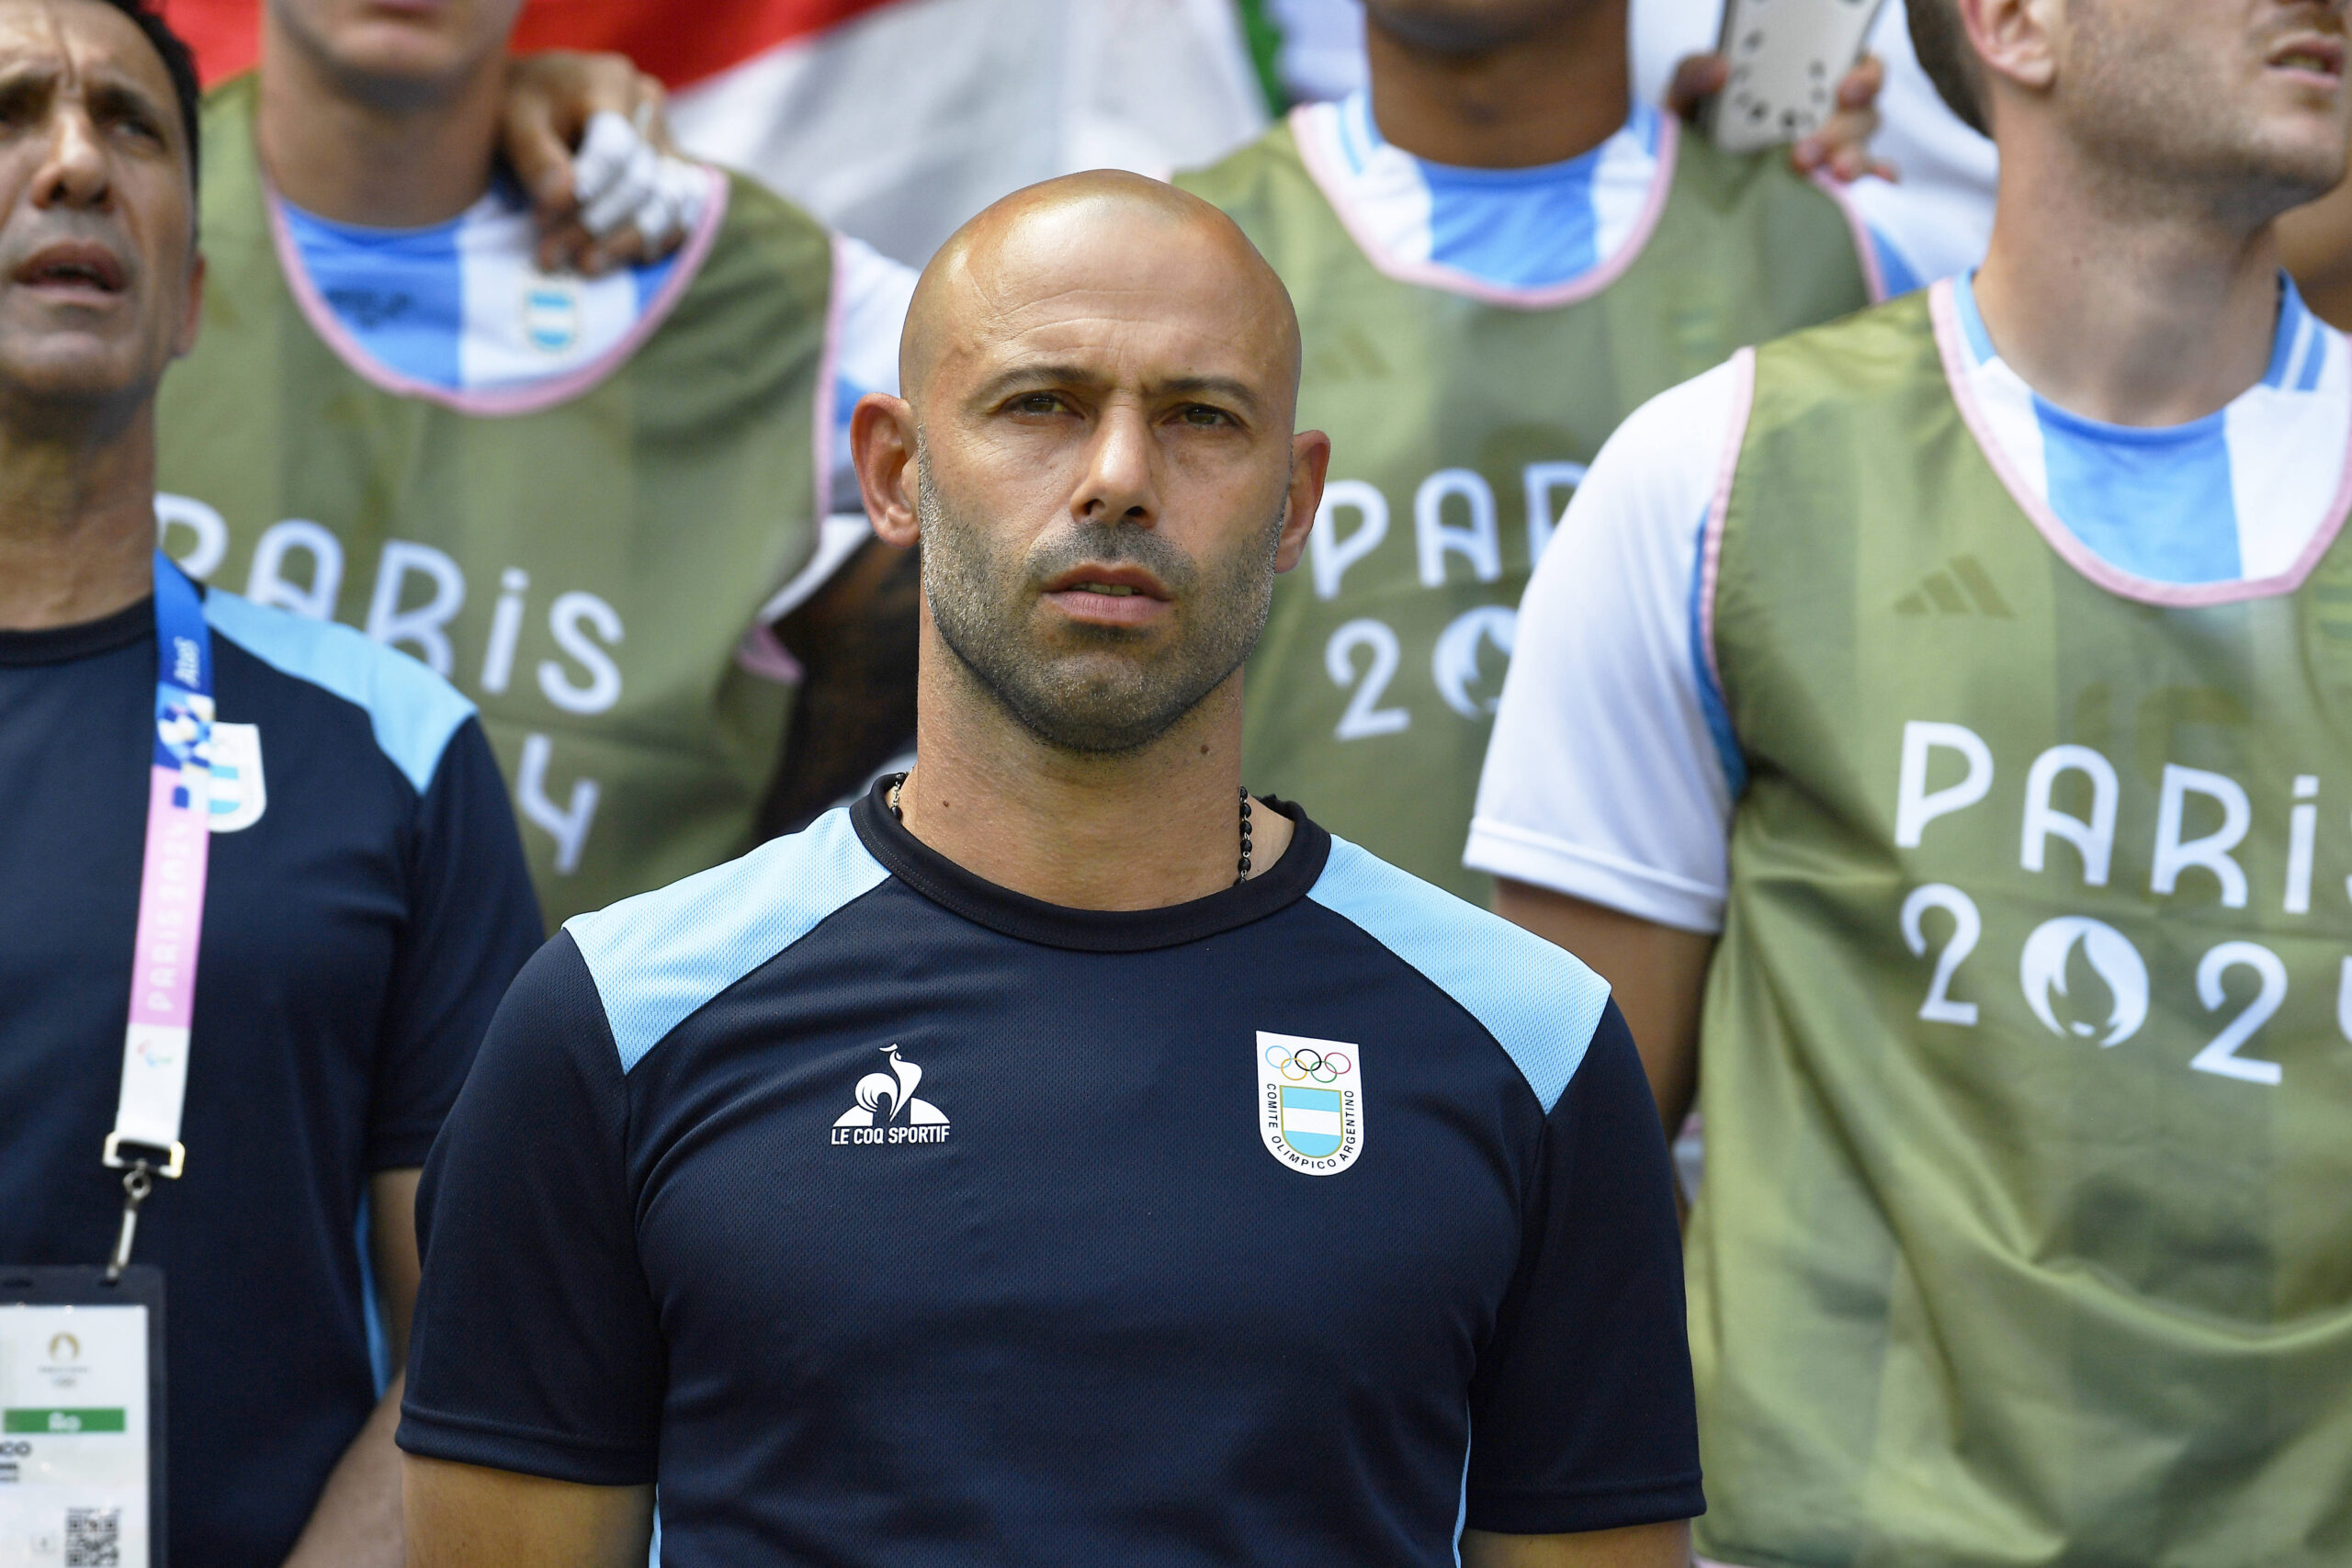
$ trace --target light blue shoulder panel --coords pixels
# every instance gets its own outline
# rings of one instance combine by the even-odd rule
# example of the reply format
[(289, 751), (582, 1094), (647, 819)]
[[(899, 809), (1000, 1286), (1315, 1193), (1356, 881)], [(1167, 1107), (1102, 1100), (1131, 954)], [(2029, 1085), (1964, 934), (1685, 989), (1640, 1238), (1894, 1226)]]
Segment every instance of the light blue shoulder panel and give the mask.
[(1443, 892), (1335, 836), (1327, 865), (1308, 897), (1350, 920), (1440, 987), (1487, 1028), (1515, 1064), (1548, 1115), (1584, 1058), (1611, 992), (1607, 983), (1571, 954), (1536, 935)]
[(859, 841), (846, 808), (835, 808), (797, 834), (771, 841), (732, 862), (564, 923), (583, 955), (605, 1007), (625, 1075), (685, 1018), (763, 963), (791, 946), (833, 913), (886, 880), (888, 874)]
[(421, 795), (425, 792), (451, 736), (475, 712), (474, 705), (441, 677), (415, 659), (371, 640), (354, 628), (259, 605), (216, 587), (206, 594), (206, 619), (213, 629), (267, 664), (366, 709), (379, 747)]

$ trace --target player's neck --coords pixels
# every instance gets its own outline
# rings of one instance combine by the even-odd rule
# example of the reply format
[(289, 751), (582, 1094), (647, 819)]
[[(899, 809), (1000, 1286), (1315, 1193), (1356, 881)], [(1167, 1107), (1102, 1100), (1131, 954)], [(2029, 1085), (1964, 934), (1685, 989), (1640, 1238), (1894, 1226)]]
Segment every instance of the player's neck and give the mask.
[[(1238, 861), (1241, 722), (1240, 677), (1238, 672), (1158, 740), (1132, 753), (1106, 757), (1073, 754), (1045, 744), (978, 690), (968, 673), (927, 636), (919, 685), (917, 765), (899, 800), (906, 827), (931, 848), (988, 882), (1066, 908), (1120, 911), (1160, 908), (1214, 895), (1233, 884)], [(1277, 812), (1253, 812), (1253, 875), (1272, 865), (1291, 840), (1292, 824)]]
[(261, 161), (278, 193), (300, 209), (333, 221), (387, 229), (421, 228), (455, 219), (481, 197), (492, 177), (505, 60), (497, 56), (429, 96), (368, 92), (364, 85), (339, 79), (332, 65), (286, 32), (274, 7), (266, 6), (257, 134)]
[(152, 589), (151, 559), (155, 545), (153, 400), (142, 404), (129, 425), (96, 433), (27, 429), (19, 423), (0, 419), (0, 629), (27, 630), (74, 625), (101, 618), (145, 596)]
[(2076, 414), (2120, 424), (2162, 427), (2212, 414), (2260, 380), (2271, 356), (2277, 319), (2279, 256), (2274, 224), (2224, 216), (2184, 203), (2179, 190), (2124, 189), (2124, 182), (2063, 155), (2013, 159), (2005, 146), (1996, 224), (1974, 291), (1987, 331), (2002, 357), (2042, 397)]
[(1631, 111), (1625, 6), (1603, 2), (1563, 8), (1564, 15), (1533, 35), (1479, 53), (1449, 54), (1398, 38), (1374, 19), (1367, 21), (1366, 46), (1374, 119), (1384, 139), (1409, 153), (1445, 165), (1488, 168), (1527, 167), (1565, 161), (1594, 149), (1623, 127)]

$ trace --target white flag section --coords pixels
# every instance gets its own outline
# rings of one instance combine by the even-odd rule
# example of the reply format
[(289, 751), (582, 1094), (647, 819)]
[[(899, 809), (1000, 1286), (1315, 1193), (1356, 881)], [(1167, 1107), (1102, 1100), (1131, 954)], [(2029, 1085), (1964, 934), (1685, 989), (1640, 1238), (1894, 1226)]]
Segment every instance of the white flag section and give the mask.
[[(1266, 107), (1250, 64), (1234, 0), (892, 0), (820, 31), (800, 35), (673, 92), (672, 115), (681, 142), (691, 154), (752, 173), (835, 226), (909, 265), (920, 265), (961, 221), (1005, 193), (1058, 174), (1107, 165), (1159, 175), (1213, 161), (1264, 130)], [(641, 0), (649, 10), (663, 10), (675, 0)]]

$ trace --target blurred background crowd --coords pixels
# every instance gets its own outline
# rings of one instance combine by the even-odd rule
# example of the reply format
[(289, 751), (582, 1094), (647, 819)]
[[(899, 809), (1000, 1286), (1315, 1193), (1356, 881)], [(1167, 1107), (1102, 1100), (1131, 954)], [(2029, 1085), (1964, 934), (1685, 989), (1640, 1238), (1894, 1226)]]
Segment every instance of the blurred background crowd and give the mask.
[[(898, 340), (918, 269), (956, 228), (999, 197), (1058, 174), (1112, 166), (1171, 179), (1230, 214), (1293, 293), (1306, 342), (1299, 423), (1332, 433), (1331, 484), (1247, 672), (1246, 780), (1418, 876), (1555, 939), (1611, 976), (1636, 1039), (1672, 1046), (1651, 1081), (1696, 1181), (1693, 1095), (1701, 986), (1726, 913), (1725, 826), (1747, 777), (1712, 654), (1693, 504), (1624, 634), (1680, 683), (1550, 728), (1566, 737), (1679, 728), (1622, 777), (1563, 747), (1488, 750), (1511, 658), (1532, 663), (1521, 596), (1606, 441), (1634, 411), (1754, 346), (1958, 276), (1985, 255), (2000, 170), (1946, 62), (1920, 58), (1904, 0), (1883, 0), (1858, 67), (1816, 87), (1817, 128), (1760, 152), (1715, 147), (1705, 115), (1739, 67), (1716, 56), (1722, 0), (1504, 4), (1532, 42), (1473, 50), (1478, 6), (1417, 0), (166, 0), (202, 75), (203, 333), (161, 384), (153, 469), (164, 551), (193, 578), (339, 634), (314, 641), (215, 603), (216, 635), (366, 714), (345, 749), (382, 774), (359, 790), (301, 749), (333, 727), (275, 712), (255, 728), (224, 701), (219, 758), (245, 758), (245, 786), (219, 785), (204, 973), (238, 978), (198, 994), (187, 1141), (209, 1154), (149, 1235), (174, 1274), (175, 1517), (185, 1563), (398, 1560), (391, 1429), (418, 1265), (409, 1213), (424, 1155), (504, 987), (546, 931), (792, 832), (912, 757), (920, 563), (872, 537), (848, 448), (860, 398), (898, 392)], [(2311, 393), (2323, 410), (2233, 418), (2240, 474), (2301, 462), (2345, 393), (2337, 326), (2352, 323), (2352, 201), (2340, 187), (2280, 224), (2289, 273), (2258, 414)], [(139, 851), (127, 806), (84, 932), (0, 957), (21, 1021), (53, 976), (91, 974), (37, 1031), (52, 1056), (117, 1029)], [(51, 1057), (0, 1054), (0, 1173), (89, 1168), (117, 1093), (111, 1060), (39, 1116), (26, 1109)], [(81, 1258), (117, 1222), (111, 1178), (0, 1225), (0, 1255)], [(1570, 855), (1509, 815), (1498, 777), (1558, 787), (1599, 840), (1617, 802), (1641, 804), (1624, 857)], [(1919, 820), (1973, 804), (1976, 749), (1903, 730), (1903, 788)], [(1966, 554), (1903, 584), (1902, 622), (2012, 611)], [(225, 1256), (269, 1258), (277, 1363), (231, 1377), (219, 1352), (251, 1309)], [(2116, 556), (2120, 570), (2222, 597), (2268, 582), (2231, 542), (2225, 569), (2181, 580)], [(85, 872), (37, 843), (0, 869), (0, 887), (63, 886)], [(233, 837), (311, 792), (306, 840)], [(248, 1410), (235, 1440), (210, 1445), (180, 1411)], [(2018, 424), (2064, 457), (2058, 418), (2021, 389)], [(1923, 794), (1935, 747), (1969, 760), (1968, 784)], [(2046, 500), (2088, 537), (2114, 494)], [(2165, 840), (2183, 852), (2180, 795), (2166, 766)], [(50, 669), (110, 648), (58, 645), (18, 660)], [(2312, 829), (2299, 824), (2301, 908), (2309, 912)], [(1928, 953), (1916, 899), (1900, 916), (1912, 955)], [(1844, 975), (1892, 972), (1859, 948)]]

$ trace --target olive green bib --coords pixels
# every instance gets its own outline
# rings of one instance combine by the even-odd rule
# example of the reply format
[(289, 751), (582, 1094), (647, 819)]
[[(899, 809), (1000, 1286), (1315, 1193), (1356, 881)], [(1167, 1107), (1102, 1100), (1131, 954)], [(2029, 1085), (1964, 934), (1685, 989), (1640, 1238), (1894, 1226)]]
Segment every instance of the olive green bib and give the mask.
[(816, 221), (745, 180), (729, 182), (725, 216), (684, 294), (632, 355), (602, 379), (537, 412), (486, 416), (386, 389), (353, 370), (304, 316), (280, 267), (254, 141), (254, 80), (248, 75), (209, 95), (204, 107), (203, 244), (209, 265), (202, 333), (194, 355), (169, 372), (162, 393), (159, 487), (174, 554), (210, 558), (210, 580), (265, 601), (347, 621), (429, 662), (474, 701), (511, 783), (542, 908), (551, 923), (711, 865), (747, 848), (755, 807), (777, 761), (790, 691), (738, 667), (735, 651), (763, 604), (810, 551), (818, 506), (815, 442), (831, 287), (831, 241)]
[(1712, 642), (1751, 781), (1735, 813), (1726, 925), (1706, 990), (1701, 1077), (1708, 1165), (1689, 1237), (1692, 1333), (1711, 1513), (1699, 1525), (1703, 1552), (1748, 1567), (1972, 1568), (2007, 1563), (2293, 1568), (2352, 1562), (2352, 546), (2336, 537), (2305, 581), (2226, 588), (2238, 601), (2168, 607), (2101, 587), (2064, 560), (1997, 476), (1956, 404), (1923, 296), (1758, 351), (1753, 408), (1721, 526)]
[(1246, 671), (1246, 773), (1251, 787), (1304, 801), (1322, 823), (1415, 874), (1482, 903), (1489, 879), (1461, 865), (1479, 773), (1527, 575), (1589, 461), (1621, 420), (1648, 398), (1720, 362), (1736, 347), (1842, 315), (1869, 299), (1852, 230), (1833, 200), (1790, 173), (1778, 156), (1732, 157), (1667, 128), (1659, 152), (1669, 190), (1654, 227), (1623, 273), (1577, 301), (1531, 310), (1386, 276), (1350, 235), (1284, 124), (1216, 166), (1177, 181), (1231, 214), (1283, 279), (1299, 310), (1306, 351), (1297, 424), (1332, 435), (1331, 479), (1305, 563), (1277, 583), (1269, 626)]

